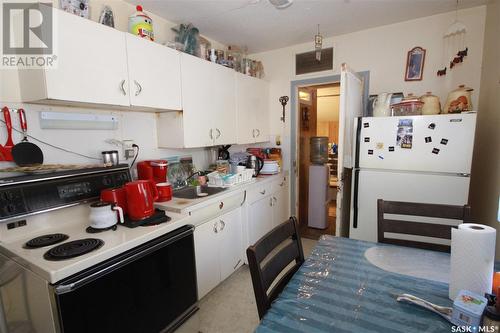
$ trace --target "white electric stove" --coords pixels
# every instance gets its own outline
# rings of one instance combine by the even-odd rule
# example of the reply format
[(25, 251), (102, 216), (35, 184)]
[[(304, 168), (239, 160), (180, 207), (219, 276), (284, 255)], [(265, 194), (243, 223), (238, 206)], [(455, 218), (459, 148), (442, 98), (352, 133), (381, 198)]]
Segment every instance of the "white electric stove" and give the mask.
[(0, 180), (0, 332), (94, 332), (98, 331), (143, 332), (171, 331), (197, 310), (197, 295), (193, 235), (193, 227), (188, 224), (189, 217), (169, 212), (169, 220), (159, 224), (130, 227), (119, 225), (115, 230), (111, 229), (95, 233), (88, 232), (89, 202), (97, 200), (101, 189), (120, 186), (131, 179), (126, 165), (114, 168), (106, 168), (17, 177)]

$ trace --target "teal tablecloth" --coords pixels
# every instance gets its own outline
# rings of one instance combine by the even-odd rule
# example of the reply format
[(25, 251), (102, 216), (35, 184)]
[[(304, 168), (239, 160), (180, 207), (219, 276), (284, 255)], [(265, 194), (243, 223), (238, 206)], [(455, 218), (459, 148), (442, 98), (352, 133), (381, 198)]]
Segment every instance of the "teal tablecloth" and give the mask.
[(411, 304), (397, 302), (395, 296), (404, 293), (412, 294), (442, 306), (451, 306), (452, 302), (448, 298), (448, 284), (385, 271), (373, 265), (363, 256), (367, 248), (386, 245), (329, 236), (322, 236), (311, 254), (274, 303), (257, 328), (257, 333), (278, 332), (385, 332), (451, 332), (451, 324), (436, 314)]

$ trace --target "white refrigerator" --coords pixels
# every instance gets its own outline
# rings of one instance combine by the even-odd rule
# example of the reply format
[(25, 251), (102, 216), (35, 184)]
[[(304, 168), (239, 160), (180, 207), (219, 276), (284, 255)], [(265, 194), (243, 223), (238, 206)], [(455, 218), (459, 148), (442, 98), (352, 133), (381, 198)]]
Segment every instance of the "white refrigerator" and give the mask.
[(351, 197), (349, 238), (377, 242), (377, 199), (396, 201), (460, 205), (467, 205), (476, 120), (476, 112), (469, 113), (429, 116), (377, 117), (368, 117), (358, 118), (355, 126), (354, 163)]

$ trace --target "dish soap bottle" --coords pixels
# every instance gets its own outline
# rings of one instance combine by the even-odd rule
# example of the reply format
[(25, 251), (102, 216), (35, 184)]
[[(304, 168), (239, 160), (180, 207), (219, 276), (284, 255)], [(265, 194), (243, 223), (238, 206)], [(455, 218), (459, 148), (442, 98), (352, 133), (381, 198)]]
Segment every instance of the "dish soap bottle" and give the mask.
[(152, 20), (147, 14), (143, 12), (142, 6), (138, 5), (136, 7), (137, 12), (129, 17), (129, 32), (134, 35), (141, 36), (139, 37), (150, 39), (148, 40), (154, 41), (153, 24)]

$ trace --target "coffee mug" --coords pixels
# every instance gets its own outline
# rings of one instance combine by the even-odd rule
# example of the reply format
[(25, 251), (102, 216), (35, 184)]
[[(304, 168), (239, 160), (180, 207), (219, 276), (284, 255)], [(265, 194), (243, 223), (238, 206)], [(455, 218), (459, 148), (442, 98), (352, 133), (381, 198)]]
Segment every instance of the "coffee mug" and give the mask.
[(158, 200), (158, 191), (153, 180), (139, 180), (137, 181), (129, 182), (125, 184), (128, 215), (133, 220), (141, 220), (152, 216), (155, 212), (154, 201)]
[(156, 185), (158, 192), (158, 199), (155, 201), (159, 202), (163, 202), (168, 201), (172, 199), (172, 187), (170, 183), (166, 182), (167, 183), (160, 183), (156, 184)]
[(101, 201), (106, 202), (117, 205), (118, 206), (122, 208), (124, 214), (127, 214), (127, 201), (126, 192), (125, 188), (121, 187), (122, 188), (117, 188), (105, 189), (101, 191), (100, 198)]

